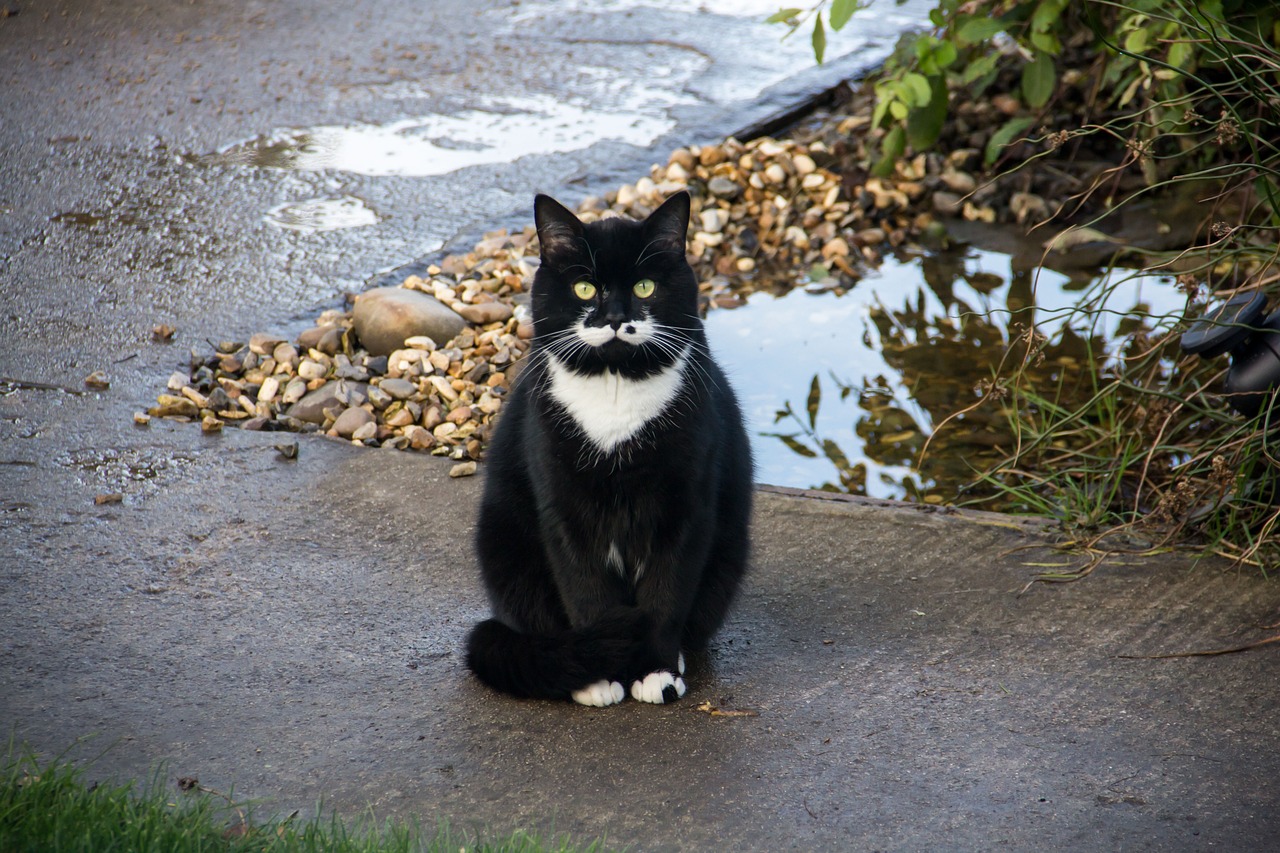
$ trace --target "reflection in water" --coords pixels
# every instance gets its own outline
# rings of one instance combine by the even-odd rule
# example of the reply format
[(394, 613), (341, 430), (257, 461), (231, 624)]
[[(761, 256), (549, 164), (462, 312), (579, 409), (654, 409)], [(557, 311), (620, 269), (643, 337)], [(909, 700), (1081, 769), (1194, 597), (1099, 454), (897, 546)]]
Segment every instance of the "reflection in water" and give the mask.
[[(741, 309), (711, 311), (706, 322), (717, 357), (728, 366), (748, 416), (761, 482), (935, 503), (954, 500), (963, 488), (982, 493), (975, 472), (1006, 457), (1015, 440), (1008, 401), (989, 401), (956, 415), (979, 401), (1001, 370), (1023, 361), (1032, 333), (1047, 335), (1050, 341), (1028, 367), (1038, 386), (1059, 389), (1062, 403), (1087, 399), (1096, 385), (1098, 355), (1112, 351), (1109, 343), (1132, 331), (1144, 313), (1180, 312), (1186, 301), (1171, 284), (1152, 277), (1116, 277), (1111, 282), (1079, 282), (1045, 269), (1011, 272), (1009, 256), (972, 249), (891, 259), (847, 294), (810, 294), (796, 287), (780, 297), (757, 291)], [(1110, 311), (1086, 320), (1074, 310), (1088, 287), (1107, 292)]]
[(616, 140), (645, 146), (675, 126), (666, 111), (686, 98), (659, 89), (634, 87), (634, 91), (617, 93), (607, 110), (593, 108), (577, 101), (532, 95), (521, 99), (491, 98), (481, 108), (464, 110), (452, 115), (432, 114), (378, 125), (322, 126), (300, 129), (284, 129), (230, 146), (202, 159), (211, 164), (233, 164), (306, 171), (333, 170), (373, 176), (432, 176), (480, 165), (511, 162), (526, 155), (582, 150), (603, 140)]

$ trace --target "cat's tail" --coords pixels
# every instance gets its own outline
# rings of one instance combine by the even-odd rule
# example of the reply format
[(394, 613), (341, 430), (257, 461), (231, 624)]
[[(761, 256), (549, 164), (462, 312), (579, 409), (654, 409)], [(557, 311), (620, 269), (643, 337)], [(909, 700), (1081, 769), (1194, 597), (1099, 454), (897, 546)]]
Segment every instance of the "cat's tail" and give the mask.
[(549, 699), (569, 699), (572, 692), (603, 679), (615, 679), (632, 670), (648, 630), (648, 618), (635, 607), (617, 607), (591, 625), (549, 636), (520, 633), (497, 619), (489, 619), (477, 624), (467, 639), (466, 665), (482, 682), (494, 689), (522, 698)]

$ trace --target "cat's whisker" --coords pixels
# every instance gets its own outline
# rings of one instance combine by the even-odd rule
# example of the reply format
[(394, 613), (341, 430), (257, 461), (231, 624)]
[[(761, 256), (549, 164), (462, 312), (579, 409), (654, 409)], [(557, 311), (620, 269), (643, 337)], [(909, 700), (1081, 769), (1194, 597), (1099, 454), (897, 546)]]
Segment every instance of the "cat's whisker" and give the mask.
[(656, 243), (662, 242), (663, 238), (656, 238), (645, 245), (642, 249), (635, 263), (637, 267), (642, 266), (649, 258), (662, 254), (672, 253), (672, 249), (667, 248), (652, 252), (648, 252), (650, 248)]

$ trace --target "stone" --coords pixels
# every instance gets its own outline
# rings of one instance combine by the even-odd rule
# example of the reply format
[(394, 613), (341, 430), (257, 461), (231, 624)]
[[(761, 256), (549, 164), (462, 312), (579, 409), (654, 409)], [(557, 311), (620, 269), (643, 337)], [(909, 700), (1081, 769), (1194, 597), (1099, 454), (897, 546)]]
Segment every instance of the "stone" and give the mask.
[(703, 232), (717, 234), (721, 232), (728, 223), (730, 219), (729, 211), (718, 208), (708, 208), (701, 211), (699, 215)]
[(630, 207), (638, 200), (639, 196), (634, 187), (630, 185), (624, 185), (618, 189), (616, 199), (616, 204), (624, 208)]
[(298, 402), (307, 392), (307, 388), (306, 381), (298, 378), (289, 379), (281, 400), (283, 404), (288, 405)]
[(962, 211), (964, 203), (960, 196), (954, 193), (945, 191), (934, 191), (932, 198), (932, 204), (935, 212), (943, 216), (958, 216)]
[(941, 180), (950, 190), (961, 195), (966, 195), (973, 192), (977, 185), (976, 179), (968, 173), (954, 170), (947, 170), (942, 173)]
[(404, 342), (404, 346), (408, 348), (426, 351), (430, 352), (436, 350), (438, 345), (434, 340), (426, 336), (414, 336), (407, 338)]
[(297, 349), (287, 342), (282, 342), (273, 349), (272, 356), (278, 365), (288, 365), (292, 368), (296, 368), (299, 361), (299, 354)]
[(443, 410), (438, 406), (430, 406), (423, 414), (421, 423), (423, 427), (429, 430), (434, 430), (436, 427), (445, 422)]
[(489, 303), (466, 304), (459, 306), (457, 311), (465, 320), (476, 325), (481, 326), (496, 322), (502, 322), (510, 318), (514, 311), (510, 304), (502, 302), (487, 302)]
[(395, 403), (387, 409), (384, 421), (388, 426), (395, 427), (405, 427), (414, 423), (416, 419), (412, 410), (398, 403)]
[(297, 341), (297, 345), (301, 350), (305, 351), (316, 347), (320, 340), (333, 326), (329, 325), (320, 325), (308, 329), (299, 334)]
[[(696, 163), (694, 156), (687, 148), (678, 148), (671, 153), (669, 160), (669, 165), (678, 165), (687, 173), (695, 167)], [(670, 166), (667, 173), (670, 177)]]
[(403, 434), (409, 441), (411, 448), (419, 450), (429, 449), (435, 445), (435, 440), (433, 435), (426, 429), (420, 426), (414, 425), (410, 425), (404, 429)]
[(382, 380), (379, 386), (381, 390), (395, 399), (403, 400), (408, 398), (418, 391), (416, 383), (400, 378), (387, 378)]
[(477, 463), (474, 461), (465, 461), (452, 466), (449, 472), (450, 478), (460, 478), (475, 475), (477, 468)]
[[(350, 436), (351, 439), (363, 442), (377, 437), (379, 431), (376, 422), (368, 422), (356, 429)], [(364, 411), (362, 410), (347, 410), (350, 411)]]
[(324, 424), (326, 411), (340, 412), (350, 406), (359, 406), (368, 401), (367, 387), (361, 384), (342, 381), (328, 382), (319, 388), (308, 393), (291, 406), (286, 412), (287, 416), (303, 422), (318, 424)]
[(225, 390), (219, 386), (212, 391), (206, 398), (204, 407), (212, 410), (218, 412), (229, 409), (232, 405), (231, 401)]
[(333, 430), (339, 435), (346, 438), (351, 438), (356, 431), (362, 427), (375, 423), (374, 414), (362, 408), (352, 407), (346, 409), (339, 414), (333, 425)]
[(326, 366), (310, 359), (305, 359), (297, 366), (297, 373), (299, 377), (305, 380), (310, 380), (322, 378), (327, 374), (328, 370)]
[(276, 347), (280, 344), (285, 342), (284, 338), (280, 336), (267, 333), (258, 333), (251, 335), (249, 341), (249, 348), (253, 353), (264, 356), (271, 355)]
[(328, 328), (316, 343), (314, 348), (323, 353), (329, 355), (334, 355), (342, 350), (342, 338), (344, 331), (342, 328), (334, 326)]
[(198, 413), (198, 408), (195, 402), (186, 397), (166, 394), (160, 394), (157, 399), (158, 405), (148, 410), (149, 415), (161, 417), (195, 417)]
[(836, 237), (826, 242), (822, 247), (821, 251), (822, 257), (829, 260), (835, 257), (847, 257), (850, 253), (850, 248), (846, 240), (840, 237)]
[(742, 187), (730, 179), (722, 176), (717, 176), (712, 178), (707, 184), (707, 188), (709, 192), (718, 197), (726, 199), (735, 199), (742, 191)]
[(354, 328), (362, 346), (373, 355), (384, 356), (404, 347), (406, 339), (417, 336), (425, 336), (437, 341), (448, 341), (462, 331), (465, 322), (461, 316), (435, 298), (421, 292), (397, 287), (374, 288), (356, 297), (353, 313)]
[(274, 377), (269, 377), (262, 382), (257, 399), (263, 402), (269, 402), (274, 400), (280, 389), (280, 382)]

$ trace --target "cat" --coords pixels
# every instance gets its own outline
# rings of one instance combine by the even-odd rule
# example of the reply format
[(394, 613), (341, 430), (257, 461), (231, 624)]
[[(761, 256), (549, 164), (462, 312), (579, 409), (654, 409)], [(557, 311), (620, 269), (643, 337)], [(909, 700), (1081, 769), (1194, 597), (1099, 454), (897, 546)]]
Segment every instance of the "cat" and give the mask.
[(534, 335), (525, 365), (500, 415), (488, 452), (476, 540), (480, 570), (495, 616), (476, 625), (467, 641), (466, 665), (488, 686), (519, 697), (573, 700), (584, 705), (607, 706), (632, 698), (662, 705), (686, 694), (684, 652), (702, 649), (723, 622), (748, 564), (753, 471), (750, 446), (737, 399), (711, 354), (698, 312), (698, 282), (685, 254), (691, 197), (679, 191), (641, 222), (615, 216), (586, 224), (549, 196), (537, 195), (534, 210), (541, 255), (531, 294)]

